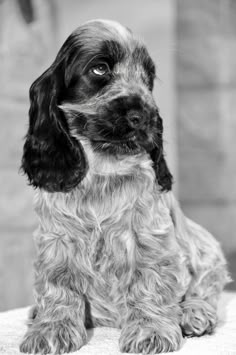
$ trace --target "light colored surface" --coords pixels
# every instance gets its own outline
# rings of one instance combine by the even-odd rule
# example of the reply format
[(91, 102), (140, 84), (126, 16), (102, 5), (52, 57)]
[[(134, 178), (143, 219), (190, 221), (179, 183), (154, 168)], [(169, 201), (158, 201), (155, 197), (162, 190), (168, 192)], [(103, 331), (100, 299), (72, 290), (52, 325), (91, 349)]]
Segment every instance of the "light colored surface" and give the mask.
[[(236, 293), (224, 293), (220, 301), (219, 310), (220, 321), (214, 335), (209, 335), (198, 338), (190, 338), (185, 341), (181, 350), (175, 353), (181, 355), (236, 355), (236, 340), (235, 336), (236, 332)], [(19, 355), (19, 344), (26, 330), (25, 322), (26, 320), (28, 308), (22, 308), (2, 313), (0, 313), (0, 354)], [(73, 353), (80, 355), (116, 355), (120, 354), (118, 347), (118, 342), (120, 331), (113, 328), (96, 328), (88, 332), (88, 344), (83, 347), (77, 352)]]
[(32, 234), (37, 225), (37, 219), (33, 209), (33, 189), (27, 186), (26, 178), (19, 173), (23, 146), (23, 139), (26, 133), (28, 125), (28, 111), (29, 107), (28, 92), (30, 85), (37, 76), (42, 73), (49, 60), (51, 55), (55, 56), (55, 49), (53, 45), (50, 12), (50, 2), (46, 0), (38, 0), (34, 1), (37, 16), (35, 22), (27, 26), (20, 13), (16, 0), (5, 0), (0, 2), (0, 119), (1, 123), (0, 140), (0, 310), (25, 306), (33, 301), (32, 293), (33, 283), (33, 266), (34, 250)]
[(177, 100), (178, 104), (177, 117), (177, 124), (179, 159), (179, 197), (185, 213), (192, 219), (205, 226), (221, 242), (226, 253), (231, 254), (230, 259), (236, 258), (236, 240), (235, 236), (236, 224), (236, 134), (236, 72), (235, 68), (236, 40), (236, 0), (177, 0), (177, 15), (176, 38), (177, 42), (176, 65)]

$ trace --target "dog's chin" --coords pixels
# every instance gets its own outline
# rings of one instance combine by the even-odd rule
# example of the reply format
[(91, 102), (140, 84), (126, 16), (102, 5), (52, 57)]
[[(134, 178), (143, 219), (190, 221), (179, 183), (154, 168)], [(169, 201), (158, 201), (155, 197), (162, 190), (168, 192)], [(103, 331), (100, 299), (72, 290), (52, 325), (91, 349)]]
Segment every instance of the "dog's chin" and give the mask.
[(154, 143), (147, 140), (140, 140), (135, 137), (130, 138), (132, 139), (122, 140), (93, 140), (91, 141), (93, 149), (101, 153), (112, 155), (135, 155), (144, 152), (150, 152), (154, 147)]
[(92, 145), (93, 149), (101, 153), (107, 154), (110, 155), (135, 155), (144, 151), (144, 149), (138, 142), (130, 140), (124, 141), (102, 141), (96, 140), (92, 141)]

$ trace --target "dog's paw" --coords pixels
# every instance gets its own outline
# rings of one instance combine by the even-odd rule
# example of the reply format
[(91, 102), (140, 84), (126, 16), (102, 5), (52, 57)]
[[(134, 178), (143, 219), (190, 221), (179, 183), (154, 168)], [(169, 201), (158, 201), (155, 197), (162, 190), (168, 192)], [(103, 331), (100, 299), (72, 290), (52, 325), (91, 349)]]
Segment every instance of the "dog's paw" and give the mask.
[[(182, 341), (182, 336), (180, 327), (170, 329), (166, 329), (166, 335), (164, 336), (159, 334), (158, 329), (154, 328), (153, 324), (149, 326), (147, 325), (138, 325), (131, 324), (122, 329), (121, 336), (119, 342), (121, 352), (133, 353), (152, 354), (175, 351), (179, 349), (181, 345)], [(161, 331), (163, 334), (163, 329)]]
[(45, 336), (34, 332), (28, 332), (25, 336), (21, 344), (20, 345), (20, 352), (24, 353), (37, 354), (37, 353), (42, 354), (48, 354), (51, 352), (51, 348)]
[(75, 351), (81, 348), (81, 346), (85, 344), (86, 340), (86, 333), (85, 329), (77, 329), (70, 321), (64, 320), (66, 321), (60, 321), (49, 323), (45, 323), (35, 324), (30, 327), (23, 340), (20, 346), (20, 351), (24, 353), (43, 354), (62, 354)]
[(182, 303), (183, 310), (183, 314), (181, 324), (183, 335), (188, 337), (199, 336), (206, 334), (211, 334), (213, 331), (217, 323), (217, 317), (216, 310), (210, 305), (206, 302), (202, 300), (197, 301), (191, 299)]

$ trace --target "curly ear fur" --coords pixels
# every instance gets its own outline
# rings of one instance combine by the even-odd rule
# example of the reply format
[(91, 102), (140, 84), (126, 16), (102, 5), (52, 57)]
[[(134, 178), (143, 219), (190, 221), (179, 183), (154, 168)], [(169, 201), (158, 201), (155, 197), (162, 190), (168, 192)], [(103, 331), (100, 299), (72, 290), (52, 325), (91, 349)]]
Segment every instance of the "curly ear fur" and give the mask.
[(62, 61), (58, 65), (54, 64), (37, 79), (32, 85), (30, 89), (30, 100), (31, 104), (29, 114), (29, 127), (24, 146), (22, 162), (22, 169), (27, 174), (30, 184), (36, 187), (42, 188), (50, 192), (67, 192), (74, 188), (82, 180), (86, 173), (87, 167), (86, 159), (81, 144), (69, 135), (67, 122), (63, 113), (58, 107), (65, 89), (64, 79), (61, 68)]
[(170, 191), (172, 188), (173, 179), (172, 175), (169, 170), (166, 162), (164, 157), (163, 146), (162, 136), (163, 132), (163, 127), (162, 118), (161, 118), (158, 113), (158, 122), (157, 120), (158, 127), (158, 131), (161, 137), (159, 141), (158, 147), (156, 147), (150, 152), (150, 156), (153, 162), (153, 166), (156, 176), (158, 183), (161, 187), (162, 191)]

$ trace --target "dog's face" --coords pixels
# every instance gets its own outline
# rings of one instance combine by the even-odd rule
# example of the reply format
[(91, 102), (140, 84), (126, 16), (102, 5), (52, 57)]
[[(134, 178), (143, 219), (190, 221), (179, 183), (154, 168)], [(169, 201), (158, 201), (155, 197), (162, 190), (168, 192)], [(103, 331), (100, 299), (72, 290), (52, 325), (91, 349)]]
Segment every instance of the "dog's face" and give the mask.
[(95, 149), (112, 154), (133, 154), (143, 149), (151, 150), (158, 144), (162, 133), (162, 129), (158, 111), (152, 96), (153, 83), (155, 76), (155, 66), (145, 47), (134, 38), (131, 32), (120, 25), (112, 22), (92, 22), (83, 27), (83, 35), (81, 39), (81, 27), (78, 32), (81, 40), (80, 55), (71, 71), (71, 81), (68, 86), (67, 97), (62, 108), (70, 119), (70, 124), (74, 134), (87, 137)]
[(60, 50), (52, 66), (38, 79), (33, 84), (30, 91), (31, 104), (30, 113), (30, 126), (25, 145), (22, 165), (30, 180), (33, 185), (51, 191), (69, 191), (78, 184), (86, 174), (88, 163), (80, 141), (81, 137), (89, 140), (93, 149), (102, 154), (111, 154), (119, 157), (144, 152), (150, 154), (159, 184), (166, 190), (171, 189), (171, 176), (164, 160), (162, 142), (162, 120), (152, 96), (152, 92), (155, 75), (155, 66), (145, 46), (138, 41), (129, 30), (117, 23), (111, 21), (97, 20), (91, 21), (80, 27), (70, 35)]

